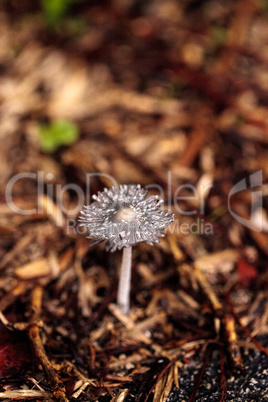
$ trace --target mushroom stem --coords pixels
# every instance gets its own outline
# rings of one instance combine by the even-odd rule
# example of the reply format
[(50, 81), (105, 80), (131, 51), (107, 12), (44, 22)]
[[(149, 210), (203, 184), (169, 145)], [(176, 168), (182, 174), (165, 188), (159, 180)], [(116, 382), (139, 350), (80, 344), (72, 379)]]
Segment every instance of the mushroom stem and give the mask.
[(130, 306), (130, 293), (131, 271), (131, 264), (132, 248), (131, 246), (129, 247), (124, 247), (123, 250), (122, 262), (121, 266), (119, 282), (117, 298), (117, 303), (120, 308), (123, 312), (124, 314), (128, 314)]

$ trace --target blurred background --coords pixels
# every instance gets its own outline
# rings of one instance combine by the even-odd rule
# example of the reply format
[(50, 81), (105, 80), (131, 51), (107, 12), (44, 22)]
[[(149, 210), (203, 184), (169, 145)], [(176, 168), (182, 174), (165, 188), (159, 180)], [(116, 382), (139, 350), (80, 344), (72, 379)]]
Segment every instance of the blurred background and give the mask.
[[(184, 182), (196, 185), (203, 173), (211, 174), (215, 193), (218, 182), (224, 197), (231, 186), (247, 173), (262, 169), (267, 175), (267, 131), (268, 49), (267, 2), (263, 0), (219, 1), (132, 0), (96, 1), (71, 0), (39, 1), (1, 1), (0, 88), (1, 116), (0, 124), (1, 152), (0, 166), (2, 187), (15, 173), (44, 171), (46, 182), (64, 184), (73, 182), (85, 187), (85, 172), (104, 173), (113, 177), (120, 183), (156, 183), (167, 187), (167, 171), (171, 172), (173, 188)], [(13, 189), (27, 197), (37, 188), (33, 180), (20, 180)], [(105, 177), (92, 181), (94, 191), (105, 184)], [(223, 203), (216, 197), (211, 198), (210, 212)], [(51, 173), (50, 180), (46, 180), (46, 173)]]
[[(103, 315), (108, 304), (107, 300), (116, 288), (119, 257), (106, 253), (102, 245), (88, 249), (88, 241), (66, 230), (67, 218), (75, 219), (84, 201), (78, 194), (88, 194), (87, 174), (91, 174), (89, 196), (113, 184), (138, 183), (144, 186), (153, 184), (152, 192), (161, 192), (181, 224), (185, 222), (189, 225), (201, 220), (212, 225), (207, 234), (201, 227), (195, 232), (181, 232), (178, 225), (158, 247), (151, 248), (141, 244), (134, 253), (134, 272), (132, 304), (141, 309), (136, 319), (151, 317), (155, 309), (162, 308), (169, 316), (168, 321), (158, 322), (158, 332), (150, 335), (159, 344), (185, 338), (192, 334), (205, 336), (214, 329), (213, 313), (207, 314), (208, 305), (193, 279), (192, 261), (197, 261), (222, 299), (227, 291), (245, 325), (250, 325), (254, 335), (267, 336), (267, 301), (264, 291), (267, 284), (268, 226), (266, 211), (268, 203), (268, 84), (268, 4), (266, 0), (180, 0), (112, 0), (108, 1), (62, 0), (1, 0), (0, 5), (0, 137), (1, 143), (0, 174), (1, 294), (0, 310), (10, 309), (23, 314), (29, 307), (29, 291), (40, 278), (46, 290), (44, 318), (54, 337), (72, 336), (73, 342), (79, 341), (88, 335), (87, 319), (102, 303), (106, 303), (91, 327), (97, 332), (91, 336), (99, 352), (116, 341), (117, 320)], [(64, 352), (85, 374), (87, 369), (94, 378), (103, 375), (102, 368), (89, 367), (84, 343), (75, 355), (67, 340), (63, 352), (59, 343), (48, 337), (46, 346), (58, 357)], [(250, 226), (244, 225), (228, 211), (228, 197), (232, 188), (243, 178), (250, 187), (249, 176), (257, 172), (262, 174), (262, 193), (252, 199), (250, 190), (232, 195), (232, 210), (241, 218), (250, 221)], [(179, 212), (173, 205), (178, 188), (184, 185), (181, 195), (189, 198), (181, 201)], [(188, 398), (194, 385), (181, 382), (181, 397)], [(32, 212), (26, 214), (18, 213), (7, 204), (7, 194), (11, 194), (15, 207)], [(144, 310), (150, 301), (154, 303), (152, 309)], [(194, 209), (198, 212), (193, 215), (184, 214)], [(188, 184), (197, 189), (195, 195)], [(256, 364), (260, 368), (263, 363), (260, 359)], [(113, 334), (107, 322), (115, 328)], [(253, 214), (252, 205), (258, 208)], [(191, 378), (187, 371), (184, 378)]]

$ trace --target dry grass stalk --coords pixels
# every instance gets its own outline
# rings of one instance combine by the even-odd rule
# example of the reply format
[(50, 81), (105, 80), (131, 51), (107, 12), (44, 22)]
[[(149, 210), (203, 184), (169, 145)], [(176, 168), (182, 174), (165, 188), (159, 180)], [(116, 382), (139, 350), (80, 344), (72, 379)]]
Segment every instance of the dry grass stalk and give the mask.
[(28, 389), (30, 390), (10, 390), (3, 392), (0, 393), (0, 399), (4, 399), (17, 400), (17, 399), (22, 400), (31, 400), (34, 398), (37, 400), (41, 398), (42, 399), (46, 398), (46, 400), (51, 401), (50, 394), (50, 393), (44, 391), (36, 390), (32, 390)]
[(213, 308), (216, 313), (221, 313), (223, 310), (223, 306), (210, 283), (208, 281), (205, 275), (199, 268), (195, 266), (193, 272), (197, 279), (202, 289), (208, 298)]
[(112, 398), (111, 402), (123, 402), (125, 399), (129, 391), (128, 389), (123, 389), (125, 390), (120, 391), (116, 396)]
[(51, 274), (51, 270), (48, 259), (43, 258), (37, 261), (34, 261), (19, 267), (20, 268), (16, 268), (14, 272), (17, 277), (22, 280), (27, 280), (44, 276)]
[(233, 363), (234, 367), (239, 369), (243, 368), (243, 363), (240, 351), (240, 349), (237, 343), (237, 334), (235, 328), (235, 323), (234, 319), (231, 314), (226, 314), (223, 319), (222, 322), (225, 331), (227, 343), (228, 345), (228, 350), (230, 354), (231, 359)]

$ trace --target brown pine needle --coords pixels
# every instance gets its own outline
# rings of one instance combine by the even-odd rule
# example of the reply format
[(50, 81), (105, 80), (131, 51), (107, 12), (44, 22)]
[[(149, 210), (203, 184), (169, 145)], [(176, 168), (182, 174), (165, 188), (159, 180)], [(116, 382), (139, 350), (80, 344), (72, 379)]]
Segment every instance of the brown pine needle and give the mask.
[(224, 353), (223, 348), (220, 348), (219, 352), (220, 354), (220, 363), (221, 379), (220, 384), (221, 394), (221, 398), (220, 402), (225, 402), (227, 398), (227, 381), (226, 377), (225, 368)]
[(203, 376), (211, 355), (212, 351), (212, 348), (209, 344), (206, 351), (206, 356), (202, 366), (198, 374), (191, 396), (189, 400), (189, 402), (194, 402)]

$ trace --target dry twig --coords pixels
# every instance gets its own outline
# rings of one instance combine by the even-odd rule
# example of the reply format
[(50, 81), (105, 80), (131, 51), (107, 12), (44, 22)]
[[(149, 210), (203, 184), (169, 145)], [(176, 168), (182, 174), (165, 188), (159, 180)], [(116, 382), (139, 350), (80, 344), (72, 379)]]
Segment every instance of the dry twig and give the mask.
[(61, 402), (68, 402), (64, 385), (61, 380), (57, 373), (54, 369), (45, 352), (44, 347), (41, 340), (39, 328), (38, 323), (40, 322), (41, 308), (42, 302), (43, 290), (39, 285), (33, 289), (32, 294), (31, 306), (32, 308), (32, 315), (30, 320), (30, 324), (28, 328), (28, 335), (32, 343), (34, 350), (36, 356), (42, 365), (48, 379), (51, 388), (52, 394), (56, 401)]

